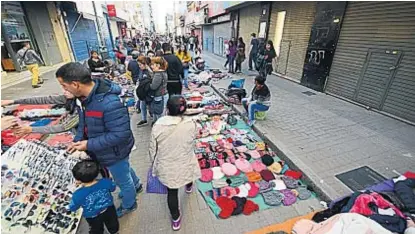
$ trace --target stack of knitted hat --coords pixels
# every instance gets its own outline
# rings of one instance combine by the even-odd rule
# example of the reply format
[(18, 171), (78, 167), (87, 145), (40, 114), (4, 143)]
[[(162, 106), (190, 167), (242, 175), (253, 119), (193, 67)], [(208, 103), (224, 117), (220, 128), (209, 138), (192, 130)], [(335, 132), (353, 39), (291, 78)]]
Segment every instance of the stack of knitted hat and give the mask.
[(242, 213), (245, 215), (249, 215), (254, 212), (259, 210), (259, 206), (251, 200), (247, 200), (246, 198), (234, 197), (230, 198), (226, 197), (219, 197), (215, 200), (217, 204), (220, 207), (221, 211), (218, 216), (223, 219), (226, 219), (233, 215), (238, 215)]

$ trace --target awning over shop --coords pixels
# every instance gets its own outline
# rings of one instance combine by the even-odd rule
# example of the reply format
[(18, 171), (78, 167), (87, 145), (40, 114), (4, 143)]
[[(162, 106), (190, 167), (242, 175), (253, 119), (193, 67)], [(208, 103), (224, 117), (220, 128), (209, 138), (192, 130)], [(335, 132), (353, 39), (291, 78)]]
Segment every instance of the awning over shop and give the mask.
[(110, 20), (118, 22), (127, 22), (127, 21), (121, 18), (117, 17), (110, 17)]
[(227, 8), (224, 9), (227, 11), (227, 12), (243, 8), (254, 4), (259, 3), (255, 1), (245, 1), (243, 2), (242, 2), (238, 4), (233, 5)]

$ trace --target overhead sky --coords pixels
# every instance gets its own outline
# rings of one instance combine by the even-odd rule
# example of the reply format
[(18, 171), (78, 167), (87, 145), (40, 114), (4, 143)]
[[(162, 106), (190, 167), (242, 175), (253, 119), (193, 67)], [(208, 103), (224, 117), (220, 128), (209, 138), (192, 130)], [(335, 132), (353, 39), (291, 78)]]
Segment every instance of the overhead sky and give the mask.
[(158, 30), (160, 30), (160, 32), (164, 32), (166, 30), (165, 23), (165, 17), (167, 13), (172, 14), (174, 13), (173, 1), (167, 1), (155, 0), (157, 1), (152, 1), (153, 13), (154, 18), (155, 22), (158, 26)]

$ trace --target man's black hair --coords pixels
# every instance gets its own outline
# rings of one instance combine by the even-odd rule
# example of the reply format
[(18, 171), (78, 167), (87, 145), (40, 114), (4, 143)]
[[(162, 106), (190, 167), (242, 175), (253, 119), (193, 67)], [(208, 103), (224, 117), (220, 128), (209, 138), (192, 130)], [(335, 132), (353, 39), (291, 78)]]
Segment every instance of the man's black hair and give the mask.
[(252, 33), (251, 36), (256, 37), (256, 33)]
[(87, 68), (83, 65), (80, 63), (75, 62), (71, 62), (62, 66), (57, 70), (55, 74), (57, 78), (62, 78), (65, 83), (68, 83), (74, 81), (78, 81), (83, 84), (87, 84), (91, 82), (92, 82), (91, 74), (88, 68)]
[(168, 43), (163, 43), (162, 46), (163, 51), (166, 53), (167, 52), (171, 52), (171, 45)]
[(255, 80), (258, 84), (263, 85), (265, 84), (266, 79), (260, 75), (259, 75), (255, 77)]
[(77, 163), (75, 165), (72, 170), (72, 173), (75, 179), (84, 183), (88, 183), (94, 181), (92, 180), (96, 179), (99, 173), (99, 167), (97, 163), (95, 161), (91, 160), (85, 160)]
[(155, 52), (151, 50), (150, 49), (147, 53), (147, 57), (149, 53), (151, 53), (155, 55)]

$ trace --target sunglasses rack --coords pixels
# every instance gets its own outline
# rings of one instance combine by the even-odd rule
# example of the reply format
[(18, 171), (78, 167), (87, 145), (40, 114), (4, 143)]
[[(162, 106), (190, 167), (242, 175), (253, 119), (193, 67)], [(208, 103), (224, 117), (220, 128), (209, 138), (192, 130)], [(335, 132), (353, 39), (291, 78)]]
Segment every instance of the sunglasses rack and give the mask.
[(27, 141), (22, 139), (2, 155), (1, 179), (2, 185), (2, 210), (1, 229), (2, 233), (57, 233), (62, 234), (75, 233), (79, 223), (82, 212), (81, 210), (75, 213), (68, 211), (67, 208), (71, 200), (73, 192), (76, 187), (71, 171), (77, 160), (68, 156), (66, 152), (50, 146), (40, 141)]

